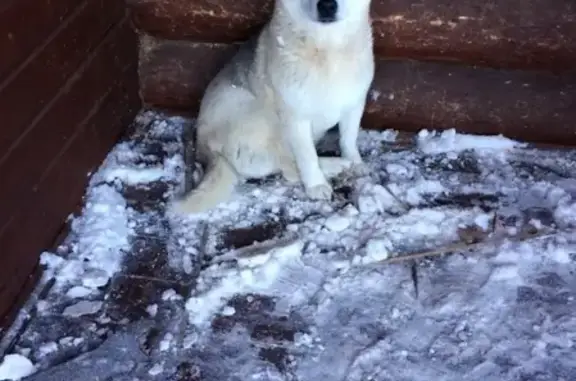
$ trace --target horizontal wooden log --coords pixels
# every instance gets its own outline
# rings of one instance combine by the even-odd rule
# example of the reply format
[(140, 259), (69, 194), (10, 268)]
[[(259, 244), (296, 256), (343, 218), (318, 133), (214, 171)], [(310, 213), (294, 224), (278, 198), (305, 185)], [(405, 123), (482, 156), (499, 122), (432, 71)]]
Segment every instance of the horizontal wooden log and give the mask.
[[(576, 144), (576, 77), (572, 75), (555, 75), (547, 73), (472, 67), (439, 63), (378, 59), (377, 70), (364, 117), (364, 126), (373, 129), (391, 128), (414, 131), (424, 128), (444, 129), (453, 128), (463, 132), (481, 134), (504, 134), (510, 137), (541, 143)], [(191, 112), (195, 111), (205, 88), (210, 80), (228, 58), (234, 53), (236, 46), (224, 44), (213, 44), (160, 40), (149, 37), (142, 37), (139, 72), (142, 98), (145, 104), (159, 108)]]
[[(494, 2), (485, 2), (473, 0), (373, 0), (373, 15), (376, 53), (381, 56), (418, 59), (458, 61), (496, 67), (545, 69), (563, 71), (573, 71), (576, 58), (576, 7), (572, 0), (501, 0)], [(128, 0), (136, 27), (156, 37), (179, 40), (185, 39), (200, 42), (230, 43), (244, 40), (257, 31), (269, 17), (273, 0)]]
[(140, 39), (139, 70), (140, 76), (140, 94), (144, 103), (149, 105), (195, 111), (198, 99), (205, 88), (218, 71), (235, 52), (235, 46), (231, 45), (212, 43), (195, 43), (183, 41), (163, 41), (141, 34)]
[[(13, 151), (18, 154), (21, 160), (10, 163), (10, 168), (4, 168), (1, 177), (4, 181), (0, 227), (0, 245), (3, 254), (0, 269), (0, 319), (5, 327), (9, 325), (14, 311), (20, 306), (15, 302), (21, 299), (22, 288), (38, 263), (40, 253), (51, 246), (65, 223), (66, 217), (79, 204), (89, 179), (87, 174), (97, 167), (141, 106), (137, 90), (138, 81), (137, 68), (137, 40), (128, 19), (124, 17), (107, 35), (94, 52), (85, 58), (85, 64), (68, 86), (68, 91), (59, 97), (30, 135), (30, 140), (25, 140), (18, 150)], [(21, 177), (7, 176), (17, 170)]]

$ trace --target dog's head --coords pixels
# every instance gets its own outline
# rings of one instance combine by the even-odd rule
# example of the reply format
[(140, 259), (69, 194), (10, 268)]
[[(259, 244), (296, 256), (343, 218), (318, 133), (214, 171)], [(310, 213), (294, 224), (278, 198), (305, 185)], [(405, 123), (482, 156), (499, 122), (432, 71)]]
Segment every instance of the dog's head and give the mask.
[(322, 24), (330, 24), (353, 19), (357, 19), (365, 14), (370, 4), (371, 0), (277, 0), (296, 18), (310, 21)]

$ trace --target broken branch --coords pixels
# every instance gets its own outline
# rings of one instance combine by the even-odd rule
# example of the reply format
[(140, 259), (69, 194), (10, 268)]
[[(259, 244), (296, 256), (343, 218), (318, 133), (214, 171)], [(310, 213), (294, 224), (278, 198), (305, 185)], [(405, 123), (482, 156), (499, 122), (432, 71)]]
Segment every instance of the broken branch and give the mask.
[(473, 243), (462, 242), (458, 242), (439, 248), (410, 254), (391, 257), (380, 262), (381, 263), (399, 263), (407, 261), (432, 257), (459, 252), (463, 253), (466, 252), (476, 251), (481, 248), (491, 245), (495, 246), (503, 243), (507, 241), (516, 242), (520, 242), (554, 236), (562, 232), (561, 231), (555, 230), (536, 231), (532, 230), (526, 230), (515, 236), (511, 236), (507, 235), (493, 239), (481, 241)]

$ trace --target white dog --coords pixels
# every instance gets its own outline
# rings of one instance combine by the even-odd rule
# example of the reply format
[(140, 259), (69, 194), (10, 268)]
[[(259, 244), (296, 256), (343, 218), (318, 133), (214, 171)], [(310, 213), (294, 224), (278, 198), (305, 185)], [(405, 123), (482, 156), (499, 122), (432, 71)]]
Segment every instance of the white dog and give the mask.
[[(181, 200), (174, 201), (171, 210), (183, 213), (202, 212), (228, 199), (237, 183), (245, 178), (260, 178), (279, 172), (289, 181), (303, 183), (307, 195), (314, 199), (331, 199), (332, 187), (326, 179), (352, 166), (363, 165), (357, 146), (357, 139), (367, 94), (374, 76), (373, 36), (369, 12), (370, 0), (276, 0), (273, 16), (258, 36), (245, 43), (234, 57), (210, 83), (202, 100), (197, 123), (197, 154), (200, 162), (206, 165), (206, 173), (200, 184)], [(315, 145), (335, 124), (339, 123), (341, 158), (318, 157)]]

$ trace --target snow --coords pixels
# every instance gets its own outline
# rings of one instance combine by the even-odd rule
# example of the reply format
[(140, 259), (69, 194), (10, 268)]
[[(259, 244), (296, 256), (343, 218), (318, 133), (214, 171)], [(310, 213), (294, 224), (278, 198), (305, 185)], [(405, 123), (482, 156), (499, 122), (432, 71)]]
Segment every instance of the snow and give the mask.
[(153, 305), (149, 305), (146, 309), (147, 313), (152, 317), (154, 317), (157, 315), (158, 309), (158, 305), (156, 304), (151, 304)]
[(57, 351), (58, 350), (58, 346), (57, 343), (53, 342), (49, 342), (40, 346), (39, 349), (40, 353), (42, 353), (42, 355), (46, 355)]
[(376, 239), (370, 239), (366, 244), (366, 249), (365, 260), (361, 261), (365, 264), (382, 261), (386, 259), (390, 256), (390, 251), (392, 248), (392, 243), (387, 239)]
[(349, 218), (335, 214), (327, 218), (324, 223), (324, 226), (330, 230), (330, 231), (337, 232), (343, 231), (348, 228), (351, 222)]
[(169, 289), (162, 293), (162, 300), (166, 301), (167, 300), (173, 301), (182, 299), (183, 298), (179, 295), (177, 293), (174, 289)]
[(239, 293), (248, 293), (265, 291), (277, 285), (283, 285), (281, 277), (283, 269), (291, 263), (296, 262), (301, 254), (303, 242), (297, 241), (285, 246), (276, 247), (264, 253), (248, 257), (238, 257), (237, 267), (226, 268), (222, 265), (213, 265), (206, 269), (197, 286), (199, 294), (188, 299), (186, 307), (191, 317), (191, 323), (202, 328), (206, 327), (215, 312), (222, 308), (229, 298)]
[(67, 291), (67, 296), (73, 299), (78, 298), (82, 298), (88, 296), (92, 291), (91, 289), (83, 286), (74, 286)]
[(160, 348), (159, 346), (160, 351), (164, 351), (162, 352), (169, 350), (171, 346), (171, 344), (174, 338), (172, 334), (171, 333), (167, 333), (164, 337), (162, 341), (160, 343)]
[[(73, 220), (71, 237), (74, 241), (70, 255), (70, 259), (63, 261), (56, 260), (58, 254), (50, 253), (43, 253), (41, 261), (49, 267), (56, 275), (56, 281), (57, 287), (65, 287), (80, 280), (80, 284), (74, 284), (75, 287), (81, 286), (88, 289), (94, 289), (104, 286), (120, 268), (122, 258), (121, 251), (129, 249), (128, 237), (132, 233), (128, 223), (128, 216), (130, 212), (122, 196), (113, 185), (101, 182), (107, 171), (97, 173), (92, 177), (81, 218)], [(112, 158), (123, 151), (121, 146), (111, 154)], [(108, 161), (104, 163), (104, 167), (113, 166), (109, 157)]]
[(35, 368), (31, 361), (25, 357), (21, 355), (15, 354), (10, 354), (6, 355), (0, 364), (0, 380), (4, 381), (7, 380), (20, 380), (25, 377), (35, 372)]
[(152, 376), (156, 376), (162, 373), (164, 369), (164, 368), (163, 364), (156, 364), (147, 372)]
[(66, 316), (77, 317), (89, 314), (93, 314), (99, 311), (102, 307), (103, 303), (100, 301), (91, 301), (83, 300), (75, 304), (67, 307), (66, 307), (63, 313)]
[(419, 132), (417, 141), (418, 147), (422, 152), (430, 154), (444, 153), (449, 152), (454, 153), (469, 149), (480, 150), (505, 150), (513, 148), (525, 146), (525, 144), (508, 139), (501, 135), (495, 136), (478, 136), (463, 134), (458, 134), (453, 128), (440, 133), (433, 131), (423, 130)]
[[(537, 150), (501, 136), (476, 136), (423, 130), (415, 137), (414, 146), (400, 149), (393, 143), (400, 137), (396, 131), (361, 131), (359, 145), (370, 171), (364, 174), (345, 173), (335, 181), (333, 202), (308, 200), (301, 188), (274, 178), (261, 183), (240, 185), (229, 202), (200, 215), (180, 216), (139, 208), (124, 195), (122, 187), (146, 187), (156, 182), (182, 184), (182, 147), (159, 138), (168, 153), (160, 163), (146, 164), (149, 157), (128, 141), (117, 145), (91, 179), (83, 212), (72, 220), (70, 237), (57, 253), (43, 253), (41, 260), (56, 281), (47, 298), (38, 304), (41, 317), (90, 318), (89, 330), (100, 333), (108, 317), (109, 294), (102, 296), (124, 270), (127, 260), (141, 261), (130, 245), (143, 234), (165, 233), (167, 255), (166, 268), (179, 276), (163, 280), (156, 299), (144, 304), (142, 320), (163, 325), (154, 349), (142, 360), (142, 337), (112, 331), (98, 352), (99, 370), (114, 373), (114, 379), (168, 380), (181, 362), (191, 362), (190, 374), (201, 373), (203, 379), (234, 380), (305, 380), (380, 381), (461, 380), (516, 381), (572, 380), (576, 362), (576, 280), (576, 179), (576, 153)], [(89, 345), (91, 339), (70, 334), (41, 341), (35, 348), (33, 337), (23, 339), (17, 350), (30, 350), (30, 361), (18, 354), (6, 355), (4, 362), (32, 373), (65, 347)], [(280, 227), (262, 242), (224, 246), (224, 231), (266, 224)], [(421, 260), (391, 261), (405, 255), (433, 251), (468, 238), (487, 240), (473, 250)], [(160, 134), (179, 133), (180, 118), (155, 121), (151, 132)], [(72, 370), (57, 366), (47, 378), (38, 372), (38, 380), (53, 380)], [(528, 226), (550, 234), (520, 240)], [(78, 357), (80, 371), (90, 374), (89, 361)], [(176, 283), (194, 286), (188, 295)], [(120, 352), (118, 348), (141, 348)]]
[(164, 179), (165, 171), (163, 167), (148, 168), (135, 170), (134, 168), (126, 167), (118, 167), (105, 172), (103, 178), (108, 182), (114, 182), (115, 180), (119, 180), (126, 184), (130, 184), (131, 185), (145, 183)]
[(158, 180), (171, 181), (176, 174), (175, 170), (181, 165), (180, 158), (168, 158), (161, 166), (145, 167), (141, 164), (132, 164), (133, 158), (143, 156), (135, 151), (129, 141), (117, 145), (109, 154), (99, 170), (92, 176), (87, 192), (85, 205), (80, 218), (72, 218), (69, 252), (65, 253), (69, 260), (63, 261), (60, 253), (43, 253), (41, 262), (56, 274), (56, 287), (66, 287), (74, 285), (70, 290), (70, 298), (86, 296), (90, 291), (105, 286), (120, 269), (124, 253), (130, 249), (129, 241), (134, 234), (134, 221), (136, 213), (127, 203), (121, 192), (121, 186), (149, 183)]

